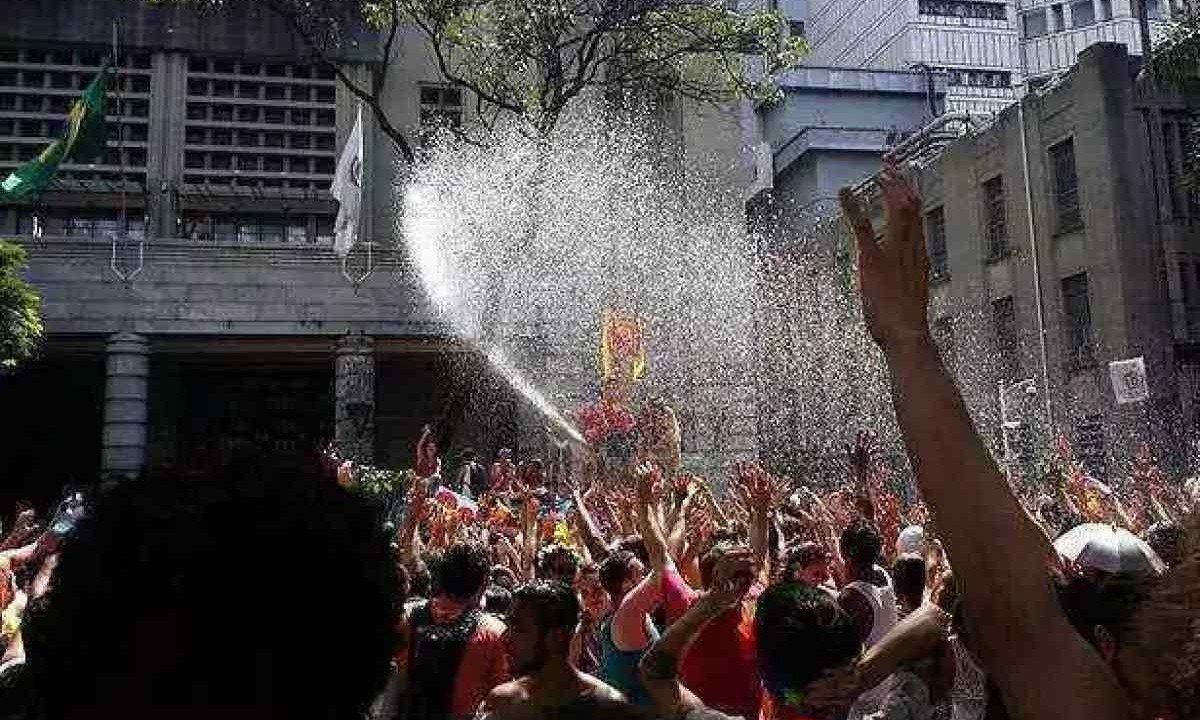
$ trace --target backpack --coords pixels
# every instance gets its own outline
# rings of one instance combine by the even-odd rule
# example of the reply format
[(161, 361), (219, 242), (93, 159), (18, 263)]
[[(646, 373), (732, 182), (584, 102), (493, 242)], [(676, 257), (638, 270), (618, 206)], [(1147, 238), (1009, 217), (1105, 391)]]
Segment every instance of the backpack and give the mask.
[(410, 636), (407, 692), (402, 716), (403, 720), (443, 720), (450, 717), (451, 701), (460, 663), (470, 638), (478, 626), (480, 611), (476, 609), (467, 610), (452, 624), (438, 624), (433, 622), (430, 605), (427, 600), (414, 608), (410, 616)]

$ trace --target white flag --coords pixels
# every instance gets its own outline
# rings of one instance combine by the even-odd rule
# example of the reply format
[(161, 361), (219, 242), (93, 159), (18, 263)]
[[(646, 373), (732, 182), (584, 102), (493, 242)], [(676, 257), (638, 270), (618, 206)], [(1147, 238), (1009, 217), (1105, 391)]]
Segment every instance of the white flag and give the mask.
[(1111, 380), (1117, 404), (1126, 404), (1144, 401), (1148, 399), (1148, 389), (1145, 366), (1143, 357), (1139, 356), (1131, 359), (1109, 362), (1109, 368)]
[(347, 140), (337, 165), (336, 173), (330, 188), (331, 195), (340, 203), (335, 225), (334, 251), (340, 258), (345, 258), (358, 240), (360, 219), (363, 166), (363, 144), (362, 111), (360, 104), (356, 122)]

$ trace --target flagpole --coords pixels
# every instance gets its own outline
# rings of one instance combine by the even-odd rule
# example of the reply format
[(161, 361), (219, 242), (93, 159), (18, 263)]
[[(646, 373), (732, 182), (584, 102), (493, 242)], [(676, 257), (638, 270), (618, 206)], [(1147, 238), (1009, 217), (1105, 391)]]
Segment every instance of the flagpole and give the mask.
[(121, 87), (120, 62), (118, 39), (119, 35), (119, 22), (114, 19), (112, 26), (112, 45), (114, 76), (116, 83), (117, 113), (116, 125), (118, 132), (116, 145), (118, 161), (120, 189), (120, 207), (121, 211), (118, 229), (118, 235), (128, 238), (127, 225), (126, 175), (124, 166), (123, 145), (123, 92)]

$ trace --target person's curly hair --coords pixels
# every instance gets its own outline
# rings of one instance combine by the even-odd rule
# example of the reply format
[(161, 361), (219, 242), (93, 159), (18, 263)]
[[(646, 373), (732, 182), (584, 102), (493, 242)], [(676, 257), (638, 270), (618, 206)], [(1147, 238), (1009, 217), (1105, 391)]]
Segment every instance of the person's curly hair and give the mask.
[(801, 705), (806, 685), (841, 667), (853, 661), (861, 653), (862, 645), (852, 620), (827, 591), (796, 582), (786, 582), (770, 586), (758, 599), (755, 615), (759, 675), (767, 690), (784, 705)]
[(534, 614), (538, 627), (545, 631), (559, 629), (574, 630), (579, 621), (581, 609), (578, 595), (570, 585), (560, 582), (538, 579), (522, 585), (513, 594), (513, 604), (530, 609)]
[(480, 594), (487, 586), (490, 576), (492, 566), (487, 546), (476, 542), (455, 542), (444, 552), (438, 572), (436, 584), (442, 593), (457, 600), (468, 600)]
[(395, 571), (378, 510), (371, 502), (338, 486), (318, 464), (241, 454), (220, 471), (186, 475), (179, 472), (116, 484), (96, 493), (90, 513), (64, 543), (50, 592), (31, 608), (25, 628), (29, 676), (43, 717), (166, 717), (179, 708), (227, 716), (342, 718), (361, 715), (385, 682), (392, 647)]
[(569, 583), (573, 582), (578, 574), (581, 561), (577, 552), (570, 546), (560, 543), (553, 543), (542, 547), (538, 551), (536, 561), (536, 574), (539, 579), (554, 580)]

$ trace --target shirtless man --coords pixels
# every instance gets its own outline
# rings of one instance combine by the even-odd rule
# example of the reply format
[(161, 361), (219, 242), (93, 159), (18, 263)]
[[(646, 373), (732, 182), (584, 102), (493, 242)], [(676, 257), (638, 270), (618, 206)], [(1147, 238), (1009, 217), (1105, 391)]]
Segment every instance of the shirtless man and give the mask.
[(570, 647), (580, 615), (580, 604), (574, 589), (568, 585), (544, 581), (533, 581), (516, 590), (510, 610), (505, 640), (512, 670), (517, 678), (492, 690), (480, 710), (480, 720), (554, 720), (560, 718), (636, 718), (644, 716), (642, 711), (627, 704), (622, 694), (600, 680), (577, 669), (570, 661)]

